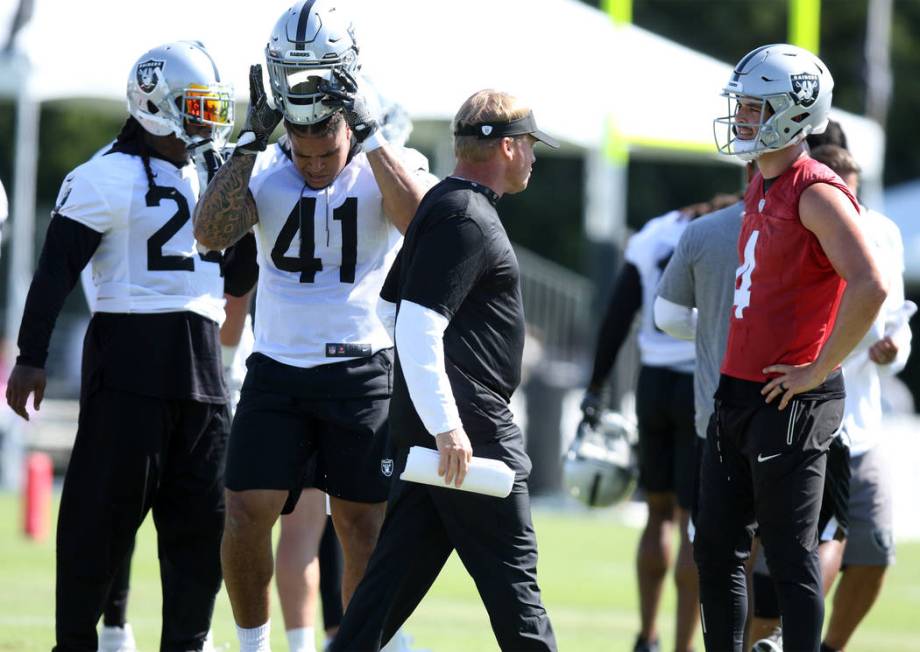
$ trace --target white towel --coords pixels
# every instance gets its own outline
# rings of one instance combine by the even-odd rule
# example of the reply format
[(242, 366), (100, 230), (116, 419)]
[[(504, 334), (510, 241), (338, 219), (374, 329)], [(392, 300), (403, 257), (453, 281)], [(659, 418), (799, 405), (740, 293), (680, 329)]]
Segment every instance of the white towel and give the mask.
[(502, 498), (506, 497), (510, 494), (514, 481), (515, 472), (502, 461), (485, 458), (473, 457), (466, 476), (461, 486), (457, 488), (453, 482), (449, 485), (445, 484), (443, 476), (438, 475), (439, 457), (438, 451), (414, 445), (410, 449), (405, 469), (399, 478), (403, 480), (451, 489), (455, 489)]
[(894, 314), (890, 316), (888, 325), (885, 330), (885, 336), (890, 337), (894, 336), (903, 326), (907, 324), (912, 316), (917, 312), (918, 308), (917, 304), (907, 299), (902, 305)]

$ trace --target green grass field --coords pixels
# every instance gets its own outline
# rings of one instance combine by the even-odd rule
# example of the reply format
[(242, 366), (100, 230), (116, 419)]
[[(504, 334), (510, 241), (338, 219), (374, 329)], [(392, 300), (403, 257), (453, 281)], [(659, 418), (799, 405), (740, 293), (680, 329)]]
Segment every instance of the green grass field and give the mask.
[[(539, 511), (534, 514), (541, 552), (539, 574), (545, 602), (556, 630), (560, 650), (577, 652), (630, 650), (638, 621), (632, 556), (640, 531), (619, 524), (610, 512), (588, 516)], [(49, 651), (53, 642), (54, 579), (53, 540), (34, 543), (22, 537), (19, 497), (0, 493), (0, 651)], [(415, 639), (415, 646), (439, 652), (495, 651), (497, 647), (472, 582), (454, 556), (425, 600), (405, 628)], [(850, 652), (906, 652), (920, 650), (920, 543), (899, 545), (897, 565), (891, 573), (881, 598), (849, 648)], [(158, 650), (160, 595), (154, 531), (149, 518), (141, 531), (134, 560), (131, 603), (129, 613), (142, 652)], [(213, 629), (218, 648), (237, 650), (232, 617), (225, 593), (218, 597)], [(669, 582), (662, 613), (662, 650), (669, 650), (672, 643), (674, 592)], [(274, 604), (272, 645), (276, 652), (287, 650), (280, 613)], [(701, 638), (696, 645), (702, 650)]]

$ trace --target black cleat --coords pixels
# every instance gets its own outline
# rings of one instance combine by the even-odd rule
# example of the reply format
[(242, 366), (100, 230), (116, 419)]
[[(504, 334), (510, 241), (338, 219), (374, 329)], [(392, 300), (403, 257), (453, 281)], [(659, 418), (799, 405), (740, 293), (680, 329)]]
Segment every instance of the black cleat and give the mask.
[(647, 642), (640, 634), (637, 638), (633, 648), (633, 652), (660, 652), (660, 645), (658, 640)]

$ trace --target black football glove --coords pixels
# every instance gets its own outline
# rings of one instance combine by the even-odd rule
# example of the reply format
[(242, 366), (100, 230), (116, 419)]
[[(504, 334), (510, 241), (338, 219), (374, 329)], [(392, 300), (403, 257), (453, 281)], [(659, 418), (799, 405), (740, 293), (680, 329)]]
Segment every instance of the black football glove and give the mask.
[(334, 68), (333, 73), (341, 86), (335, 87), (325, 81), (322, 87), (325, 97), (322, 101), (324, 105), (342, 110), (347, 123), (353, 132), (358, 143), (362, 143), (378, 130), (379, 125), (377, 120), (372, 114), (365, 97), (359, 90), (356, 79), (348, 72), (338, 68)]
[(583, 417), (586, 422), (593, 427), (597, 427), (603, 413), (603, 401), (601, 395), (589, 389), (585, 394), (580, 407), (583, 413)]
[(262, 78), (262, 68), (260, 64), (250, 66), (249, 82), (250, 86), (250, 101), (247, 116), (237, 141), (235, 152), (247, 154), (254, 154), (266, 149), (269, 138), (283, 117), (281, 112), (268, 104), (267, 98)]

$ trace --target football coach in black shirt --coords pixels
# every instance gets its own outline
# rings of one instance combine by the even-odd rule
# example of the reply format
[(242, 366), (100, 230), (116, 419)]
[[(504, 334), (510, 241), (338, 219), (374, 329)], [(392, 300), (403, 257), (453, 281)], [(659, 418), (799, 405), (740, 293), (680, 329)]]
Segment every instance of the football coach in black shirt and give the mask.
[(526, 483), (531, 467), (520, 430), (514, 423), (507, 403), (519, 382), (524, 338), (524, 321), (517, 260), (495, 208), (500, 196), (526, 189), (534, 160), (533, 147), (538, 141), (557, 148), (557, 143), (538, 130), (532, 112), (509, 94), (484, 89), (464, 102), (453, 122), (456, 171), (427, 193), (406, 233), (404, 243), (381, 294), (399, 305), (396, 326), (396, 363), (389, 418), (398, 475), (404, 468), (411, 445), (439, 450), (439, 472), (446, 485), (462, 486), (472, 455), (501, 460), (516, 473), (510, 496), (499, 498), (443, 487), (396, 480), (390, 492), (385, 522), (364, 577), (351, 600), (331, 651), (379, 651), (414, 610), (455, 548), (475, 582), (501, 650), (556, 650), (555, 637), (536, 580), (537, 550)]

